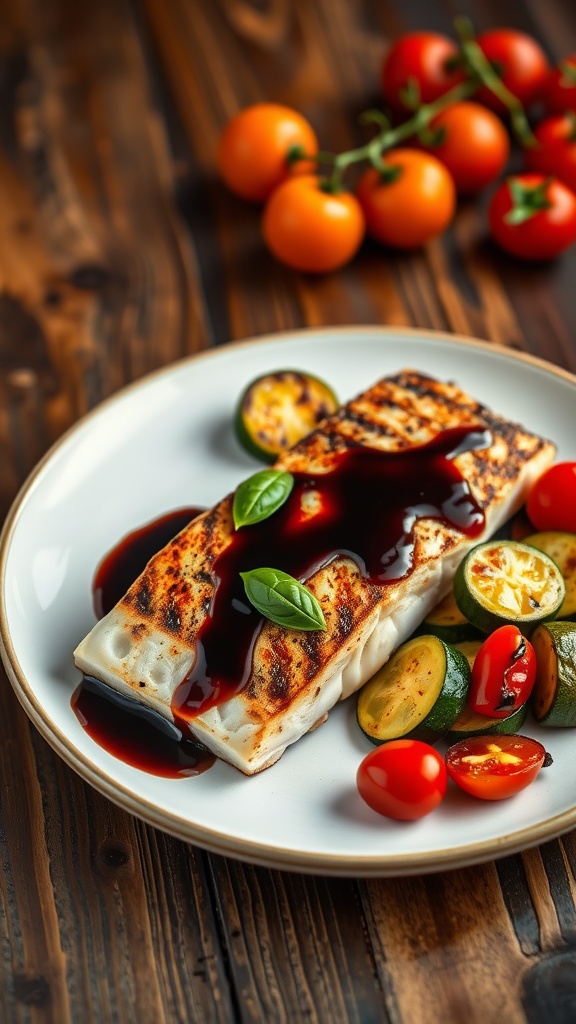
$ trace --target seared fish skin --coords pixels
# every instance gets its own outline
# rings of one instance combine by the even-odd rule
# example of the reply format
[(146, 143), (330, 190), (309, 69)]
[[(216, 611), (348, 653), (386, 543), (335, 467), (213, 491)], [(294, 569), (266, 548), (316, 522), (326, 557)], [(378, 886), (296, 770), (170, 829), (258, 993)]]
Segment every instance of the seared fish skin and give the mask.
[[(485, 516), (485, 529), (474, 539), (433, 519), (419, 519), (414, 528), (413, 569), (407, 577), (382, 585), (367, 580), (351, 558), (339, 556), (305, 581), (323, 609), (327, 631), (300, 632), (264, 620), (253, 650), (251, 670), (243, 688), (231, 698), (201, 713), (190, 722), (193, 734), (213, 752), (249, 775), (272, 765), (290, 744), (325, 719), (336, 702), (354, 692), (382, 665), (450, 588), (458, 563), (471, 546), (487, 538), (522, 505), (533, 482), (554, 459), (555, 445), (490, 411), (453, 384), (442, 383), (411, 369), (384, 379), (346, 405), (276, 461), (275, 467), (296, 473), (321, 474), (329, 472), (342, 452), (359, 446), (393, 452), (424, 444), (453, 427), (488, 428), (493, 439), (489, 448), (461, 453), (454, 460)], [(216, 586), (212, 565), (234, 536), (231, 495), (194, 520), (149, 563), (145, 570), (112, 611), (99, 622), (73, 652), (77, 668), (173, 719), (171, 706), (175, 691), (195, 663), (198, 633), (210, 611)]]

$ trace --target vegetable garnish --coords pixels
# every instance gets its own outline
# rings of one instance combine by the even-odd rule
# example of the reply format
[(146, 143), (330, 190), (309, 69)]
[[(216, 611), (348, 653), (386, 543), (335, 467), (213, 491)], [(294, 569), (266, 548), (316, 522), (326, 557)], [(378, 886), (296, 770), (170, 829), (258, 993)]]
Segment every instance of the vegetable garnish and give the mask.
[(540, 625), (533, 636), (533, 642), (536, 653), (538, 665), (536, 681), (532, 697), (532, 707), (534, 716), (539, 723), (548, 727), (576, 727), (576, 623), (556, 621)]
[(446, 767), (441, 754), (428, 744), (418, 740), (398, 739), (377, 748), (369, 753), (360, 764), (357, 773), (357, 785), (360, 796), (374, 811), (391, 819), (408, 821), (419, 819), (434, 810), (444, 797), (447, 783)]
[(538, 531), (564, 531), (576, 533), (576, 461), (555, 463), (538, 478), (529, 495), (526, 508), (529, 519)]
[(319, 424), (322, 419), (336, 411), (338, 403), (335, 393), (329, 385), (312, 374), (294, 369), (283, 369), (257, 377), (244, 389), (237, 406), (235, 417), (235, 429), (238, 440), (244, 449), (262, 461), (274, 462), (278, 455), (294, 445)]
[(449, 777), (464, 791), (480, 799), (491, 800), (504, 799), (516, 794), (530, 784), (544, 765), (551, 763), (542, 744), (531, 738), (523, 736), (495, 735), (491, 736), (475, 736), (458, 742), (447, 751), (445, 760)]
[(295, 578), (277, 569), (265, 567), (241, 573), (247, 597), (251, 604), (266, 618), (280, 625), (301, 631), (326, 630), (325, 618), (319, 603), (313, 594)]
[(456, 720), (462, 709), (467, 695), (470, 673), (467, 657), (432, 634), (415, 638), (400, 646), (385, 665), (370, 679), (360, 691), (357, 704), (357, 719), (359, 726), (370, 741), (377, 744), (401, 737), (419, 738), (431, 743), (442, 737)]
[(477, 627), (487, 633), (496, 627), (508, 623), (518, 626), (532, 628), (540, 622), (556, 616), (564, 600), (565, 584), (560, 570), (553, 560), (543, 552), (524, 543), (508, 540), (494, 540), (476, 545), (458, 566), (454, 582), (454, 594), (462, 613)]
[(565, 587), (565, 598), (557, 616), (559, 620), (573, 619), (576, 615), (576, 534), (564, 532), (557, 530), (550, 530), (530, 535), (524, 539), (526, 543), (543, 551), (558, 565), (564, 579)]
[(257, 472), (239, 485), (235, 493), (233, 504), (233, 513), (234, 525), (236, 529), (263, 521), (271, 515), (284, 504), (291, 492), (294, 484), (293, 474), (280, 470), (270, 469)]
[(504, 719), (525, 704), (531, 694), (536, 677), (536, 655), (533, 647), (516, 626), (504, 624), (487, 637), (476, 657), (472, 671), (470, 690), (468, 699), (471, 709), (477, 713), (499, 719)]

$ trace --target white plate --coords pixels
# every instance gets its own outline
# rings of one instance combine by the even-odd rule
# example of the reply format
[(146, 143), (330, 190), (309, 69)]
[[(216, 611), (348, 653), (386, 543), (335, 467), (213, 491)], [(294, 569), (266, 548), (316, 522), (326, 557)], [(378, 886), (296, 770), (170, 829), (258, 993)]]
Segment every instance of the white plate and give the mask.
[(231, 415), (241, 388), (259, 373), (293, 366), (317, 373), (332, 382), (342, 400), (354, 396), (385, 374), (410, 366), (456, 382), (497, 410), (557, 442), (559, 458), (576, 458), (576, 378), (547, 364), (486, 344), (427, 332), (362, 327), (295, 332), (227, 347), (175, 365), (137, 383), (104, 403), (69, 432), (40, 463), (16, 500), (5, 526), (0, 547), (0, 620), (4, 662), (19, 699), (42, 735), (78, 773), (117, 804), (161, 829), (213, 851), (269, 866), (335, 875), (388, 875), (430, 871), (487, 860), (549, 839), (576, 825), (576, 731), (529, 729), (550, 749), (555, 761), (531, 787), (513, 799), (495, 804), (472, 800), (452, 788), (439, 810), (418, 822), (407, 824), (385, 820), (364, 806), (355, 790), (356, 767), (370, 748), (354, 723), (353, 699), (335, 709), (327, 723), (292, 746), (273, 768), (249, 779), (221, 761), (200, 777), (172, 780), (151, 776), (114, 758), (87, 736), (70, 708), (70, 698), (79, 680), (70, 652), (92, 625), (91, 582), (99, 558), (125, 533), (173, 507), (213, 504), (259, 466), (239, 449), (231, 432)]

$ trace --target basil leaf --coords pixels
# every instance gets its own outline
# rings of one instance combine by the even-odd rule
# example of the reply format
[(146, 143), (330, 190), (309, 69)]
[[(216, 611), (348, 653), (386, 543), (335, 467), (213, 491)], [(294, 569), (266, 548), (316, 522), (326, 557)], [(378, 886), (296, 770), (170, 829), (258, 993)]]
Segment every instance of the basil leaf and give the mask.
[(283, 505), (293, 488), (294, 480), (292, 474), (279, 470), (270, 469), (257, 472), (239, 485), (234, 495), (233, 508), (234, 525), (236, 529), (259, 522), (267, 518)]
[(279, 570), (271, 568), (259, 568), (240, 574), (243, 580), (247, 597), (253, 606), (266, 618), (280, 625), (299, 630), (326, 630), (326, 624), (320, 604), (311, 592), (293, 577)]

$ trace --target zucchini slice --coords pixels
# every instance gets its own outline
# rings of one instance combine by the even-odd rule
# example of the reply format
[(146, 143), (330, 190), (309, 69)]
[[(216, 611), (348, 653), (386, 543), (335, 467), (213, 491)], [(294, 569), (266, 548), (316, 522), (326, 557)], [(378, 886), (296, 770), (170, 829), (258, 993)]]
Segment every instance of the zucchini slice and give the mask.
[(543, 621), (555, 618), (564, 600), (565, 586), (561, 571), (553, 560), (545, 553), (525, 543), (511, 540), (493, 540), (474, 546), (460, 564), (455, 575), (454, 590), (456, 601), (463, 614), (479, 629), (487, 633), (508, 622), (528, 631)]
[(251, 454), (266, 462), (273, 463), (281, 452), (290, 448), (317, 426), (320, 421), (337, 410), (338, 401), (334, 392), (325, 382), (311, 374), (291, 369), (286, 369), (263, 375), (253, 380), (243, 392), (237, 405), (235, 417), (235, 431), (240, 444)]
[(558, 613), (558, 619), (564, 620), (576, 618), (576, 534), (557, 531), (546, 531), (533, 534), (525, 538), (525, 542), (542, 551), (551, 557), (558, 566), (564, 579), (565, 587), (565, 599)]
[(481, 715), (471, 709), (467, 703), (455, 722), (450, 729), (446, 738), (448, 742), (453, 743), (461, 739), (477, 735), (504, 734), (516, 734), (525, 722), (528, 708), (528, 701), (514, 711), (506, 719), (495, 719), (488, 716)]
[(483, 643), (482, 639), (470, 640), (461, 641), (453, 645), (458, 650), (467, 658), (470, 669), (471, 670), (478, 652)]
[(468, 663), (464, 655), (435, 636), (426, 635), (413, 638), (398, 649), (384, 666), (360, 690), (357, 705), (357, 718), (359, 726), (370, 741), (377, 745), (396, 738), (405, 737), (424, 739), (432, 743), (445, 734), (459, 715), (465, 701), (469, 683), (470, 671)]
[(532, 697), (532, 708), (534, 716), (542, 725), (554, 727), (576, 727), (576, 622), (557, 621), (540, 625), (535, 631), (531, 639), (537, 658), (537, 675)]
[(478, 636), (478, 631), (463, 614), (457, 604), (452, 590), (448, 595), (433, 608), (423, 621), (419, 632), (437, 636), (446, 643), (453, 644), (472, 639)]

